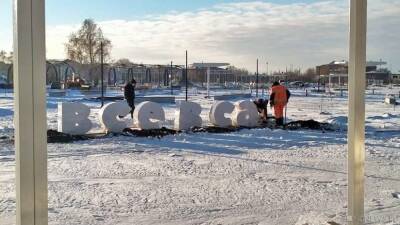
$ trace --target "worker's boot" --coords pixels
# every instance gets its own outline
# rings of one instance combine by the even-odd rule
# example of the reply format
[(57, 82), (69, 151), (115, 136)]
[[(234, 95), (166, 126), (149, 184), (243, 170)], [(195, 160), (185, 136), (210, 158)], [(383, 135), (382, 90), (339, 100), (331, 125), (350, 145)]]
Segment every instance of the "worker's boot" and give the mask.
[(283, 118), (276, 118), (276, 126), (283, 126), (283, 124), (284, 126), (283, 121), (284, 123)]

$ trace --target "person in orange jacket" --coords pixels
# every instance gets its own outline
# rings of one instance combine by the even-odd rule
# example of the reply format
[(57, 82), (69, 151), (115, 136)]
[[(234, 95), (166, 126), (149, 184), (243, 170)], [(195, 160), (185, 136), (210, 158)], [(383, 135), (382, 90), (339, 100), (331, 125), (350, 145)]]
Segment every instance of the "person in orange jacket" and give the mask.
[(270, 103), (271, 107), (274, 107), (274, 112), (276, 121), (276, 125), (282, 126), (284, 122), (283, 119), (284, 115), (283, 111), (289, 100), (291, 94), (287, 88), (276, 81), (276, 82), (273, 83), (271, 90), (270, 99)]

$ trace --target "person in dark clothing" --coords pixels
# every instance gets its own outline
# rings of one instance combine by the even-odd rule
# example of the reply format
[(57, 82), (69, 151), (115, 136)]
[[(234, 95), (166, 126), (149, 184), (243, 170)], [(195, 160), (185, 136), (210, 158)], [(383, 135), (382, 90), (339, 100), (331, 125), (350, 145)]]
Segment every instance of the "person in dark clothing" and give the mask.
[(264, 122), (266, 122), (268, 116), (267, 111), (268, 101), (267, 99), (263, 99), (259, 98), (261, 99), (256, 99), (254, 102), (254, 103), (256, 106), (259, 113), (260, 114), (263, 121)]
[(275, 118), (276, 120), (276, 125), (281, 126), (285, 125), (284, 124), (283, 117), (283, 112), (289, 100), (291, 94), (287, 88), (279, 83), (280, 82), (274, 82), (271, 89), (270, 102), (271, 107), (274, 107)]
[(130, 114), (131, 114), (131, 118), (133, 118), (133, 113), (135, 109), (134, 100), (135, 102), (135, 91), (136, 81), (137, 80), (133, 79), (125, 85), (124, 90), (124, 96), (127, 102), (127, 103), (131, 109)]

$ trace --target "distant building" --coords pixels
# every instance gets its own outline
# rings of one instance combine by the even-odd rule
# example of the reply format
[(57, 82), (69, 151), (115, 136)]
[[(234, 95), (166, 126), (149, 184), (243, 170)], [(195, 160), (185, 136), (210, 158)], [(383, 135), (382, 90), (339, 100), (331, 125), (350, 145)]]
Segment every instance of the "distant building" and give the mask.
[[(348, 81), (348, 62), (344, 60), (340, 61), (334, 61), (328, 64), (321, 65), (316, 67), (316, 74), (323, 78), (323, 82), (344, 85), (346, 85)], [(368, 61), (366, 67), (366, 77), (368, 84), (386, 84), (391, 81), (391, 77), (390, 73), (387, 69), (383, 68), (378, 68), (388, 63), (381, 61)]]
[(396, 84), (400, 84), (400, 73), (398, 74), (392, 74), (391, 76), (392, 82)]
[(348, 73), (348, 62), (343, 60), (344, 61), (333, 61), (330, 63), (322, 65), (316, 67), (316, 71), (317, 75), (324, 76), (326, 76), (332, 74), (336, 75), (340, 74), (344, 74), (343, 75)]
[(193, 63), (190, 67), (192, 71), (188, 73), (192, 81), (205, 83), (206, 81), (207, 83), (207, 73), (209, 73), (210, 79), (210, 83), (219, 83), (223, 84), (227, 82), (235, 82), (236, 80), (233, 71), (227, 67), (231, 64), (227, 63)]

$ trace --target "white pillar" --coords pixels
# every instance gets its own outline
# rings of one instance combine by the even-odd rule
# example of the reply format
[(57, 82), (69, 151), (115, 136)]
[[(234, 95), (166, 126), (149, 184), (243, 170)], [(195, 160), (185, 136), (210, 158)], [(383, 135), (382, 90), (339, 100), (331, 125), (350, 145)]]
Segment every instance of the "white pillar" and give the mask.
[(364, 224), (364, 172), (365, 150), (365, 104), (366, 68), (366, 52), (367, 8), (367, 0), (350, 0), (350, 48), (349, 71), (349, 89), (348, 144), (348, 224), (353, 225), (360, 225)]
[(46, 225), (48, 220), (47, 177), (47, 156), (46, 93), (46, 88), (45, 35), (45, 0), (14, 0), (14, 50), (15, 118), (15, 137), (16, 159), (16, 196), (17, 200), (16, 217), (17, 225)]

